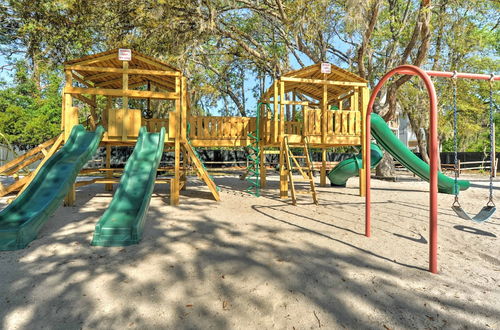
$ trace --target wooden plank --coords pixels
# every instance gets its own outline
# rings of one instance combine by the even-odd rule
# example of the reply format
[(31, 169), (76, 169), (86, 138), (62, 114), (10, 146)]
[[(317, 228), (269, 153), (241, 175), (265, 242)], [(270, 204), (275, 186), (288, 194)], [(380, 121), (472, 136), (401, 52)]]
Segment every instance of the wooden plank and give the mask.
[(77, 72), (72, 72), (72, 75), (75, 80), (86, 86), (91, 88), (95, 87), (93, 82), (89, 81), (86, 80), (84, 76), (81, 75)]
[(8, 176), (12, 175), (24, 168), (37, 161), (44, 158), (48, 153), (49, 152), (45, 150), (47, 149), (41, 149), (43, 150), (39, 153), (27, 159), (23, 162), (12, 168), (7, 171), (2, 172)]
[(6, 187), (0, 185), (0, 197), (2, 197), (11, 193), (18, 191), (23, 188), (30, 179), (30, 175), (28, 175), (24, 177), (18, 180), (17, 180), (10, 185)]
[(288, 77), (284, 76), (280, 78), (281, 81), (288, 82), (306, 83), (313, 84), (326, 85), (343, 86), (347, 86), (366, 87), (367, 83), (358, 82), (340, 81), (325, 80), (319, 79), (300, 78), (294, 77)]
[(69, 87), (64, 87), (64, 93), (71, 94), (81, 94), (102, 95), (118, 97), (141, 98), (148, 99), (146, 98), (157, 99), (164, 99), (175, 100), (179, 98), (179, 94), (174, 92), (158, 92), (146, 91), (130, 90), (109, 89), (91, 88)]
[(136, 59), (141, 62), (154, 66), (162, 70), (168, 71), (176, 73), (179, 73), (179, 75), (182, 75), (178, 71), (174, 70), (174, 68), (168, 66), (149, 59), (136, 53), (133, 54), (134, 59)]
[[(23, 162), (29, 158), (32, 157), (38, 153), (42, 151), (41, 150), (46, 148), (50, 146), (55, 143), (58, 138), (58, 136), (46, 141), (22, 155), (14, 159), (0, 167), (0, 174), (1, 174), (15, 166), (16, 166)], [(25, 167), (26, 165), (22, 166)]]
[(81, 71), (88, 71), (104, 73), (111, 73), (122, 74), (126, 72), (127, 74), (134, 75), (134, 74), (141, 75), (166, 76), (180, 77), (182, 73), (177, 72), (157, 70), (135, 69), (116, 68), (104, 67), (87, 66), (77, 65), (70, 65), (65, 67), (65, 69)]
[(348, 111), (344, 111), (341, 113), (342, 121), (342, 127), (341, 131), (343, 135), (349, 134), (348, 133), (348, 116), (349, 112)]
[(18, 194), (18, 196), (23, 192), (32, 180), (37, 174), (41, 169), (46, 162), (52, 157), (59, 148), (63, 142), (64, 140), (64, 135), (65, 134), (61, 133), (56, 140), (43, 160), (42, 160), (34, 171), (30, 173), (29, 178), (27, 182), (23, 187)]
[(104, 55), (99, 57), (95, 57), (90, 59), (81, 61), (76, 63), (71, 66), (75, 66), (74, 65), (80, 66), (97, 63), (97, 62), (101, 62), (114, 59), (118, 59), (118, 55), (116, 53), (112, 53), (114, 54)]
[(220, 196), (216, 186), (208, 174), (208, 173), (194, 152), (194, 151), (189, 143), (183, 143), (183, 146), (187, 152), (190, 157), (192, 162), (195, 166), (198, 172), (198, 173), (202, 179), (207, 185), (214, 198), (216, 201), (220, 201)]

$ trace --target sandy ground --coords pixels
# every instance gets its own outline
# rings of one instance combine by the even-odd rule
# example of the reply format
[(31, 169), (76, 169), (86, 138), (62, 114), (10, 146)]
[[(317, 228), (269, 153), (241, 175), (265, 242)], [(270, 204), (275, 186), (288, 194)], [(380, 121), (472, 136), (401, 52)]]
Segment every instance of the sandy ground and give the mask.
[[(221, 202), (214, 202), (201, 182), (193, 178), (181, 199), (181, 207), (168, 207), (167, 186), (158, 186), (152, 199), (142, 243), (124, 248), (89, 247), (95, 224), (113, 197), (99, 185), (84, 187), (77, 193), (77, 207), (61, 207), (45, 225), (38, 238), (25, 250), (0, 253), (0, 328), (5, 329), (159, 329), (341, 329), (398, 329), (405, 328), (500, 329), (500, 211), (490, 223), (480, 225), (458, 219), (450, 209), (452, 196), (440, 195), (439, 224), (439, 276), (428, 273), (428, 183), (415, 180), (400, 182), (373, 181), (373, 237), (364, 238), (364, 199), (357, 196), (357, 179), (350, 179), (347, 188), (319, 188), (320, 206), (313, 205), (309, 195), (300, 195), (299, 206), (292, 206), (287, 200), (278, 200), (278, 176), (271, 176), (264, 197), (256, 198), (242, 192), (244, 185), (236, 176), (216, 177), (216, 182), (222, 187)], [(467, 210), (478, 211), (487, 196), (487, 177), (473, 177), (477, 186), (462, 194)], [(5, 206), (5, 198), (0, 200), (0, 209)]]

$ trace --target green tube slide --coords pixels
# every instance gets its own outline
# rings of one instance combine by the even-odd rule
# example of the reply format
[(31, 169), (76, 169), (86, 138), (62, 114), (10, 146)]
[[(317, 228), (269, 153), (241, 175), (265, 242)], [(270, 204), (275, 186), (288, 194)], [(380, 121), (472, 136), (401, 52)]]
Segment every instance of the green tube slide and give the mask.
[[(430, 166), (418, 157), (403, 144), (394, 134), (383, 119), (383, 118), (378, 115), (373, 113), (371, 116), (371, 131), (372, 135), (381, 147), (392, 155), (392, 156), (409, 170), (425, 181), (429, 181)], [(454, 179), (447, 176), (440, 172), (438, 172), (438, 188), (439, 192), (449, 194), (455, 194), (455, 188)], [(458, 180), (458, 186), (460, 190), (465, 190), (469, 188), (471, 182), (464, 180)]]
[(40, 229), (58, 207), (71, 188), (80, 170), (91, 158), (99, 146), (104, 130), (102, 126), (98, 126), (95, 132), (89, 132), (81, 125), (75, 125), (72, 130), (69, 138), (63, 147), (50, 158), (46, 162), (27, 187), (17, 198), (0, 213), (0, 251), (24, 249), (31, 241), (35, 239)]
[(108, 208), (98, 222), (94, 234), (92, 245), (97, 246), (125, 246), (138, 243), (141, 239), (144, 227), (146, 215), (155, 183), (157, 170), (162, 156), (164, 147), (165, 129), (161, 129), (160, 133), (148, 133), (145, 127), (141, 127), (139, 137), (133, 152), (126, 164), (120, 183), (114, 196)]
[[(328, 173), (328, 177), (330, 181), (332, 186), (338, 186), (345, 187), (348, 179), (359, 174), (359, 171), (362, 167), (362, 156), (363, 155), (359, 154), (352, 157), (341, 162), (336, 166)], [(382, 150), (375, 144), (373, 142), (371, 145), (371, 168), (376, 167), (381, 160), (383, 156)]]

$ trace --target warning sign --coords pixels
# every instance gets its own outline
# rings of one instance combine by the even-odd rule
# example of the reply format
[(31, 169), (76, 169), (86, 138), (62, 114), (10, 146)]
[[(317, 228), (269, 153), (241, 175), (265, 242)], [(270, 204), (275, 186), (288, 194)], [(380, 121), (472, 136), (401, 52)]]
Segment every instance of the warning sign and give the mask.
[(132, 54), (131, 49), (119, 49), (118, 52), (118, 59), (121, 61), (131, 61), (132, 57)]
[(331, 73), (331, 64), (329, 63), (321, 63), (321, 73), (327, 74)]

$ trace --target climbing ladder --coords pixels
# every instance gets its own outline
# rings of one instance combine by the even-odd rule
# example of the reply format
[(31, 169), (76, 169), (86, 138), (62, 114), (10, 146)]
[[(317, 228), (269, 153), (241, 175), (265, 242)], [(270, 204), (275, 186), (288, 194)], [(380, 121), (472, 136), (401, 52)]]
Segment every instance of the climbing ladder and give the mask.
[(261, 196), (260, 195), (260, 149), (259, 145), (260, 141), (260, 109), (263, 104), (259, 102), (257, 105), (256, 118), (256, 128), (254, 132), (248, 133), (248, 138), (249, 136), (251, 142), (247, 147), (248, 153), (247, 157), (248, 165), (245, 173), (241, 176), (250, 184), (245, 191), (257, 197)]
[[(294, 181), (298, 181), (293, 179), (293, 170), (297, 170), (302, 175), (303, 179), (302, 181), (309, 182), (310, 188), (311, 189), (306, 192), (311, 194), (314, 203), (318, 204), (317, 196), (313, 176), (313, 168), (309, 153), (307, 137), (304, 137), (304, 141), (302, 147), (303, 150), (302, 155), (294, 155), (290, 148), (287, 135), (283, 140), (281, 148), (285, 161), (285, 166), (284, 170), (288, 177), (289, 188), (291, 192), (292, 204), (296, 206), (296, 194), (299, 192), (295, 190)], [(299, 162), (300, 158), (304, 161)]]
[(193, 148), (188, 138), (188, 140), (182, 144), (191, 159), (192, 163), (196, 167), (199, 177), (205, 182), (212, 194), (216, 201), (220, 201), (219, 189), (214, 182), (213, 178), (208, 172), (198, 153), (195, 148)]

